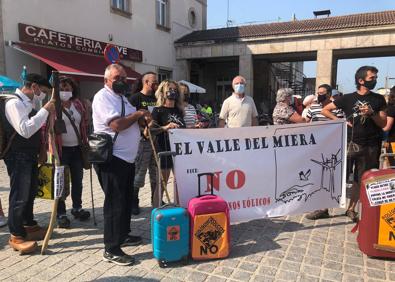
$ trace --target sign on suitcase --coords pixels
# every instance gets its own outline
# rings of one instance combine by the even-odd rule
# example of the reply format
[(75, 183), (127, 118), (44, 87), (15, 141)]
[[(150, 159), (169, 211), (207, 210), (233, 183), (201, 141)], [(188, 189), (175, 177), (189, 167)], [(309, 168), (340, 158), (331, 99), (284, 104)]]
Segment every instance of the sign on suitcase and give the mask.
[(194, 223), (193, 237), (192, 250), (192, 257), (196, 259), (211, 259), (220, 258), (228, 256), (229, 250), (228, 232), (228, 228), (227, 217), (225, 213), (221, 212), (219, 213), (207, 214), (199, 215), (195, 216)]

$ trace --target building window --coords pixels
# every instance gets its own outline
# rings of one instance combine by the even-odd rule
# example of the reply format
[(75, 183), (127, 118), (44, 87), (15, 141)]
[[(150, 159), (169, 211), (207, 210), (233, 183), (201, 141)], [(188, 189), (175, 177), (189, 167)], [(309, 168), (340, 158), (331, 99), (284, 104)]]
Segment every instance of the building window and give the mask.
[(156, 22), (158, 27), (166, 29), (169, 29), (169, 0), (156, 0)]
[(194, 8), (190, 8), (188, 12), (188, 18), (189, 24), (193, 29), (196, 25), (196, 13)]
[(130, 9), (130, 0), (111, 0), (111, 10), (112, 12), (120, 15), (125, 16), (130, 18), (131, 14)]
[(123, 11), (125, 12), (129, 12), (129, 5), (128, 0), (112, 0), (112, 7)]
[(169, 70), (159, 69), (157, 73), (158, 73), (158, 81), (160, 82), (167, 79), (171, 79), (172, 75), (172, 71)]

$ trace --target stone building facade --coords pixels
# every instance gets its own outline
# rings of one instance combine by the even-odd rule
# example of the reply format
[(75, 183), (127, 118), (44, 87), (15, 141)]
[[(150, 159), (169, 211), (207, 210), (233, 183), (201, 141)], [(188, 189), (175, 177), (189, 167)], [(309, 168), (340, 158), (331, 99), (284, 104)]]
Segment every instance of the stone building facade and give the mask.
[[(395, 56), (395, 11), (384, 11), (373, 13), (359, 14), (304, 20), (266, 24), (234, 27), (193, 32), (176, 41), (177, 59), (189, 68), (190, 80), (208, 89), (207, 99), (222, 100), (219, 85), (224, 84), (222, 77), (231, 77), (237, 74), (243, 75), (247, 80), (247, 94), (253, 96), (257, 104), (264, 102), (273, 104), (274, 91), (270, 87), (270, 68), (273, 63), (286, 62), (317, 61), (316, 76), (316, 86), (326, 83), (336, 86), (337, 60), (342, 59), (387, 56)], [(202, 71), (201, 67), (211, 71)]]

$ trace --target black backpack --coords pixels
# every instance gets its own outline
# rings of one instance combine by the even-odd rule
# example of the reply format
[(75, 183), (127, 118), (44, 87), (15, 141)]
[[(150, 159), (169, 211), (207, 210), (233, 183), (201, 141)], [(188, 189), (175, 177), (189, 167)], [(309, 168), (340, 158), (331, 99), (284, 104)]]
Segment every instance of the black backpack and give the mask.
[(0, 160), (3, 159), (6, 154), (9, 150), (11, 146), (12, 142), (15, 137), (17, 133), (13, 128), (13, 133), (8, 138), (6, 129), (8, 122), (6, 118), (5, 109), (5, 105), (8, 100), (18, 98), (22, 101), (22, 99), (19, 95), (15, 94), (0, 94)]

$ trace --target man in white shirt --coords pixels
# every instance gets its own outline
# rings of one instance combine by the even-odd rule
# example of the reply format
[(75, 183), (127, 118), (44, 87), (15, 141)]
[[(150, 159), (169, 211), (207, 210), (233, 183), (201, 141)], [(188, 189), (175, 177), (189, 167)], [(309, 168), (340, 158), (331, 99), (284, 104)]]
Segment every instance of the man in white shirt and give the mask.
[(258, 124), (258, 113), (255, 104), (253, 100), (250, 96), (245, 96), (245, 89), (246, 81), (244, 77), (240, 76), (236, 76), (232, 82), (232, 86), (234, 90), (233, 94), (224, 101), (220, 112), (219, 119), (219, 123), (218, 127), (223, 128), (226, 122), (227, 127), (234, 128), (240, 127), (257, 126)]
[(24, 83), (23, 89), (16, 89), (15, 97), (6, 101), (4, 112), (1, 117), (1, 121), (4, 125), (6, 135), (11, 145), (5, 155), (4, 159), (10, 179), (9, 214), (8, 224), (11, 235), (9, 241), (10, 246), (14, 249), (19, 251), (23, 254), (32, 252), (36, 249), (37, 245), (36, 241), (41, 240), (45, 237), (46, 230), (40, 227), (34, 219), (33, 211), (34, 199), (37, 193), (38, 183), (38, 158), (41, 142), (41, 136), (40, 129), (45, 123), (50, 112), (55, 112), (55, 107), (52, 100), (44, 105), (38, 112), (34, 108), (34, 103), (38, 100), (43, 100), (46, 96), (45, 91), (48, 91), (51, 86), (45, 78), (37, 74), (28, 74)]
[[(124, 95), (127, 89), (126, 77), (126, 73), (122, 66), (117, 64), (112, 64), (107, 67), (105, 71), (104, 78), (105, 86), (95, 96), (92, 104), (93, 114), (93, 124), (95, 133), (105, 133), (109, 134), (114, 138), (115, 134), (118, 133), (117, 139), (113, 145), (113, 155), (112, 160), (108, 163), (95, 165), (95, 169), (101, 186), (105, 195), (103, 211), (104, 217), (104, 240), (105, 250), (103, 256), (104, 260), (120, 265), (130, 265), (134, 263), (134, 258), (124, 253), (121, 248), (125, 246), (132, 246), (140, 244), (142, 240), (140, 236), (133, 236), (129, 234), (130, 230), (131, 212), (135, 166), (134, 164), (137, 153), (140, 136), (139, 126), (137, 120), (145, 118), (149, 120), (150, 115), (148, 111), (144, 110), (138, 110), (130, 104)], [(124, 116), (122, 117), (122, 107), (124, 107)]]

